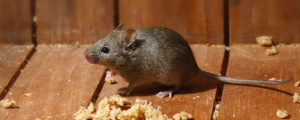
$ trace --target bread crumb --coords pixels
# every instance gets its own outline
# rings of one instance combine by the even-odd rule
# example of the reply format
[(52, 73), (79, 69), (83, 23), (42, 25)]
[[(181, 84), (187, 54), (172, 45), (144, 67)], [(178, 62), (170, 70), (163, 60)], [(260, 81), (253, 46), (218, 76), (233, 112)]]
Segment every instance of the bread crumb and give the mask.
[(116, 83), (115, 79), (115, 75), (113, 75), (113, 72), (109, 71), (106, 72), (105, 82), (109, 83), (110, 84), (115, 84)]
[(31, 95), (32, 97), (32, 93), (25, 93), (24, 96), (30, 97)]
[(226, 52), (227, 51), (230, 51), (232, 49), (229, 47), (225, 47)]
[(7, 108), (12, 107), (16, 105), (16, 101), (13, 99), (4, 99), (6, 100), (1, 100), (0, 103), (0, 105), (4, 107), (5, 108)]
[(42, 120), (39, 118), (35, 118), (35, 120)]
[(169, 118), (164, 114), (160, 111), (160, 107), (156, 108), (152, 107), (152, 103), (145, 100), (136, 99), (135, 103), (132, 107), (127, 110), (121, 112), (117, 118), (121, 120), (138, 120), (142, 119), (149, 120), (168, 120)]
[(295, 92), (293, 96), (293, 102), (296, 103), (300, 103), (300, 92)]
[(76, 41), (74, 45), (75, 48), (80, 48), (80, 44), (79, 41)]
[(289, 116), (287, 111), (282, 109), (278, 109), (276, 113), (277, 117), (281, 118), (285, 118)]
[(262, 36), (256, 37), (256, 42), (260, 45), (267, 46), (268, 45), (272, 45), (273, 44), (272, 37), (273, 36), (268, 36), (264, 35)]
[(94, 104), (91, 102), (87, 108), (81, 107), (80, 107), (79, 111), (77, 111), (74, 115), (73, 113), (73, 118), (76, 120), (85, 120), (94, 118), (91, 116), (93, 116), (92, 111), (93, 113), (95, 109), (94, 108)]
[(187, 120), (192, 119), (192, 115), (188, 113), (187, 114), (184, 110), (183, 112), (178, 113), (173, 116), (173, 119), (176, 120)]
[(201, 98), (199, 97), (201, 96), (196, 96), (191, 99), (195, 99), (193, 100), (198, 99)]
[(298, 82), (295, 82), (294, 86), (297, 87), (299, 87), (300, 85), (300, 81), (296, 81)]
[[(135, 104), (130, 107), (130, 104), (128, 100), (118, 95), (115, 95), (108, 98), (106, 97), (101, 100), (98, 104), (98, 108), (95, 112), (94, 106), (91, 102), (88, 108), (81, 107), (77, 113), (73, 114), (73, 118), (76, 120), (85, 120), (89, 119), (98, 120), (138, 120), (142, 119), (149, 120), (172, 120), (169, 118), (164, 114), (160, 111), (160, 107), (154, 108), (152, 105), (152, 103), (145, 100), (136, 99)], [(183, 112), (182, 111), (181, 115), (183, 119), (178, 119), (181, 120), (186, 120), (185, 117), (188, 118), (193, 118), (190, 114)], [(126, 108), (128, 109), (123, 109)]]
[(266, 54), (269, 56), (278, 54), (278, 52), (273, 45), (272, 48), (268, 48), (266, 51)]
[(213, 120), (217, 120), (218, 116), (219, 116), (219, 112), (220, 104), (218, 103), (217, 105), (216, 103), (215, 110), (213, 113)]
[(281, 79), (277, 79), (274, 77), (273, 77), (268, 80), (273, 81), (283, 81)]
[(114, 77), (107, 77), (109, 78), (105, 78), (105, 82), (109, 83), (110, 84), (115, 84), (116, 82)]

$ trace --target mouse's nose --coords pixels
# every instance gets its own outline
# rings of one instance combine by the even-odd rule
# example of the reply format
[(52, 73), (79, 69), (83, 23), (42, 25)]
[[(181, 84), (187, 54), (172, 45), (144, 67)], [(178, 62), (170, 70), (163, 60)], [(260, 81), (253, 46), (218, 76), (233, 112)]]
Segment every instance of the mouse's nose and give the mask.
[(84, 57), (87, 61), (89, 59), (88, 52), (87, 54), (88, 48), (83, 54)]
[(88, 55), (85, 54), (84, 57), (87, 61), (89, 59)]
[(96, 64), (98, 60), (98, 58), (97, 54), (96, 54), (92, 51), (90, 51), (86, 50), (83, 55), (85, 59), (89, 62), (93, 64)]

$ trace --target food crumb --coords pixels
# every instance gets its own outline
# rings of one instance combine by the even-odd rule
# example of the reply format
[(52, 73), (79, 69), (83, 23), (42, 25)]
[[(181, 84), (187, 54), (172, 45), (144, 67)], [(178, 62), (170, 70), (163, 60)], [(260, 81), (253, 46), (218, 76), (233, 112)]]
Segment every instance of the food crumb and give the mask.
[(92, 112), (94, 112), (95, 108), (94, 110), (94, 105), (91, 101), (89, 105), (87, 108), (81, 107), (80, 107), (79, 111), (77, 111), (74, 115), (73, 113), (73, 118), (76, 120), (83, 120), (92, 119)]
[(297, 87), (299, 87), (300, 85), (300, 81), (296, 81), (298, 82), (295, 82), (294, 86)]
[(173, 116), (173, 119), (176, 120), (187, 120), (192, 119), (192, 115), (188, 113), (187, 114), (184, 110), (183, 112), (178, 113)]
[(225, 47), (226, 52), (227, 51), (230, 51), (232, 49), (229, 47)]
[[(135, 104), (130, 106), (130, 102), (125, 98), (118, 95), (113, 95), (115, 96), (107, 97), (103, 98), (98, 104), (98, 107), (96, 111), (93, 103), (90, 103), (89, 107), (87, 108), (81, 107), (77, 113), (73, 114), (73, 118), (76, 120), (98, 119), (111, 120), (138, 120), (142, 119), (149, 120), (171, 120), (171, 119), (161, 112), (159, 106), (156, 108), (152, 106), (152, 103), (145, 100), (136, 99)], [(177, 120), (186, 120), (192, 118), (192, 115), (189, 114), (185, 112), (183, 112), (176, 114), (176, 119), (177, 117), (182, 118)], [(124, 109), (124, 108), (128, 108), (129, 109)]]
[(300, 92), (295, 92), (293, 96), (293, 102), (296, 103), (300, 103)]
[(217, 120), (217, 119), (219, 115), (219, 113), (220, 103), (218, 103), (217, 105), (216, 103), (215, 110), (213, 113), (213, 120)]
[(273, 81), (283, 81), (281, 79), (277, 79), (274, 77), (273, 77), (268, 80)]
[(278, 52), (273, 45), (272, 48), (268, 48), (266, 51), (266, 54), (269, 56), (278, 54)]
[(273, 44), (272, 37), (273, 36), (268, 36), (264, 35), (262, 36), (256, 37), (256, 42), (260, 45), (267, 46), (268, 45), (272, 45)]
[(278, 109), (276, 113), (277, 117), (281, 118), (285, 118), (289, 116), (287, 111), (282, 109)]
[(4, 99), (6, 100), (1, 100), (0, 103), (0, 105), (4, 107), (4, 108), (8, 108), (12, 107), (16, 105), (16, 101), (13, 99)]
[(110, 71), (107, 71), (106, 73), (105, 82), (109, 83), (110, 84), (115, 84), (116, 82), (114, 73)]
[(76, 48), (80, 48), (80, 44), (79, 41), (76, 41), (74, 45)]
[(39, 118), (35, 118), (35, 120), (42, 120)]
[(32, 96), (32, 93), (25, 93), (24, 96), (28, 97)]
[(200, 98), (200, 96), (194, 96), (196, 97), (191, 98), (195, 100), (196, 99)]

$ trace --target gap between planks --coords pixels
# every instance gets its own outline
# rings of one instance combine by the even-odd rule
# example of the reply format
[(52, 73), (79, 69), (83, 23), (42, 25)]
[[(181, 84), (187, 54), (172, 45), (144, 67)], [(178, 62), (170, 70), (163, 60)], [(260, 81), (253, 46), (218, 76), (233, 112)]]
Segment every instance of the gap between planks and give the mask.
[(36, 46), (33, 46), (28, 54), (23, 61), (19, 66), (17, 70), (11, 78), (10, 80), (3, 90), (2, 92), (1, 90), (0, 99), (1, 100), (6, 96), (10, 89), (13, 85), (14, 84), (18, 77), (21, 73), (21, 72), (26, 66), (32, 57), (35, 52), (36, 48), (35, 50)]
[[(222, 62), (221, 74), (222, 76), (226, 76), (227, 71), (228, 67), (229, 60), (230, 54), (230, 24), (229, 12), (230, 12), (229, 8), (230, 8), (229, 4), (229, 0), (224, 0), (223, 14), (224, 16), (224, 41), (225, 47), (229, 48), (229, 49), (227, 49), (225, 48), (223, 61)], [(213, 120), (214, 113), (216, 112), (216, 105), (220, 103), (222, 98), (223, 93), (224, 83), (222, 82), (218, 82), (217, 90), (216, 92), (215, 99), (213, 107), (213, 110), (211, 116), (211, 120)]]

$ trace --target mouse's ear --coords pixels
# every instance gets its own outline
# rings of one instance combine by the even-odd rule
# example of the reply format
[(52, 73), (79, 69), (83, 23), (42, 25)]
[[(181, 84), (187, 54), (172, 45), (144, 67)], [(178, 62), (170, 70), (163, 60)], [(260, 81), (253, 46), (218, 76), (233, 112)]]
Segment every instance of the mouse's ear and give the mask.
[(115, 29), (116, 30), (122, 30), (124, 25), (124, 23), (122, 23), (118, 25)]
[(132, 29), (128, 29), (126, 30), (125, 30), (121, 39), (120, 42), (121, 47), (124, 49), (130, 48), (135, 42), (136, 40), (136, 30)]

